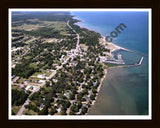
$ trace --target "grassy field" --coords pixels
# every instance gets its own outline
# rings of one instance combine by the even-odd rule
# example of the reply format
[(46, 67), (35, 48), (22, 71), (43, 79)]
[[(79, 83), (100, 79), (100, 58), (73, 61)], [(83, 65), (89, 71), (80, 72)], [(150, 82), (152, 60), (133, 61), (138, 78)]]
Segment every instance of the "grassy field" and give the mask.
[[(52, 28), (56, 31), (61, 31), (62, 36), (63, 35), (70, 34), (66, 32), (66, 22), (60, 21), (39, 21), (39, 23), (37, 24), (27, 24), (25, 23), (19, 26), (13, 27), (12, 26), (13, 31), (15, 29), (28, 31), (37, 30), (39, 28), (45, 27), (46, 28)], [(32, 39), (28, 41), (25, 43), (30, 43), (28, 42), (32, 41)]]
[(82, 48), (83, 49), (85, 50), (83, 51), (87, 51), (88, 47), (88, 46), (84, 44), (80, 44), (80, 45)]
[(43, 43), (50, 43), (57, 42), (57, 39), (55, 38), (48, 38), (50, 39), (46, 39)]
[(30, 56), (27, 56), (23, 58), (27, 59), (30, 59), (32, 57)]
[(21, 107), (22, 106), (12, 106), (12, 110), (16, 115), (18, 112)]
[(16, 90), (16, 89), (20, 91), (22, 90), (20, 86), (18, 85), (12, 85), (12, 89)]
[(32, 38), (24, 42), (28, 44), (33, 42), (34, 41), (38, 39), (34, 37), (32, 37)]
[[(34, 68), (34, 69), (38, 68), (36, 63), (30, 63), (30, 66)], [(29, 56), (25, 56), (28, 57), (29, 59)]]
[(42, 27), (38, 24), (33, 25), (31, 24), (23, 24), (20, 26), (12, 27), (13, 30), (16, 29), (28, 31), (35, 30), (40, 27)]
[(64, 30), (62, 31), (66, 30), (66, 23), (65, 22), (57, 21), (43, 21), (41, 22), (45, 25), (47, 25), (47, 27), (54, 28), (54, 29), (59, 31)]
[(25, 109), (23, 112), (24, 115), (37, 115), (39, 114), (31, 110)]

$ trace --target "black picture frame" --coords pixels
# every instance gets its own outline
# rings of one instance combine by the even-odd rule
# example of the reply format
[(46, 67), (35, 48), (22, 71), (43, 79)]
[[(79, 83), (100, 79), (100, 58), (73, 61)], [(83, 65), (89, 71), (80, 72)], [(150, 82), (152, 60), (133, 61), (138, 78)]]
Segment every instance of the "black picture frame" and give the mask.
[[(0, 51), (1, 55), (0, 68), (1, 74), (0, 79), (1, 77), (0, 94), (0, 112), (1, 116), (0, 121), (4, 128), (22, 128), (20, 127), (27, 128), (39, 128), (43, 127), (47, 128), (58, 127), (58, 128), (65, 127), (75, 127), (79, 128), (84, 127), (93, 128), (102, 127), (115, 128), (119, 127), (126, 128), (135, 127), (152, 128), (156, 128), (160, 127), (160, 122), (159, 124), (160, 116), (160, 98), (159, 94), (160, 88), (159, 86), (160, 84), (158, 80), (159, 75), (158, 74), (160, 69), (158, 65), (159, 51), (159, 38), (158, 34), (160, 25), (159, 26), (160, 20), (160, 3), (156, 0), (136, 0), (132, 1), (122, 0), (72, 0), (68, 1), (62, 0), (56, 1), (58, 0), (44, 0), (46, 1), (38, 0), (22, 0), (24, 1), (18, 0), (3, 0), (3, 2), (1, 1), (0, 15), (1, 17), (0, 23), (1, 27), (1, 31)], [(152, 10), (152, 120), (9, 120), (8, 117), (8, 9), (11, 8), (151, 8)]]

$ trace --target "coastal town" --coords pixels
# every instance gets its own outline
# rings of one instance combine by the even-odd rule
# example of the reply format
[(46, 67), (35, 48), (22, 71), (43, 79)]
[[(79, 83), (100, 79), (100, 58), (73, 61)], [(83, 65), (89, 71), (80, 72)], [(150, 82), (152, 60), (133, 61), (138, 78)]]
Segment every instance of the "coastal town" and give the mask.
[(12, 46), (11, 50), (12, 54), (11, 61), (12, 74), (11, 78), (12, 98), (12, 115), (86, 115), (89, 109), (95, 102), (106, 74), (107, 74), (108, 65), (103, 63), (108, 63), (124, 65), (125, 63), (122, 58), (121, 54), (117, 54), (117, 59), (114, 58), (113, 52), (122, 48), (106, 41), (100, 34), (90, 30), (82, 28), (75, 24), (78, 20), (74, 19), (68, 13), (58, 14), (60, 13), (55, 13), (52, 20), (48, 15), (48, 21), (42, 20), (41, 15), (35, 15), (35, 18), (30, 18), (28, 14), (24, 19), (24, 14), (19, 14), (23, 18), (16, 21), (16, 13), (12, 23)]

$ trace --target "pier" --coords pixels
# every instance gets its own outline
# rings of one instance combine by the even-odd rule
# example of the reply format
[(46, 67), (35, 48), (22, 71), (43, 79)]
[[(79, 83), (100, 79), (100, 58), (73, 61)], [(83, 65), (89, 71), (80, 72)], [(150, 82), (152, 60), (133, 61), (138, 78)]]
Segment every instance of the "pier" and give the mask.
[(130, 67), (140, 66), (142, 63), (144, 58), (142, 56), (140, 60), (139, 62), (140, 63), (138, 63), (131, 65), (123, 65), (111, 67), (109, 68), (121, 67), (125, 68)]
[(120, 47), (120, 49), (125, 51), (129, 52), (143, 56), (144, 56), (148, 57), (149, 56), (141, 53), (140, 53), (132, 51), (131, 50)]

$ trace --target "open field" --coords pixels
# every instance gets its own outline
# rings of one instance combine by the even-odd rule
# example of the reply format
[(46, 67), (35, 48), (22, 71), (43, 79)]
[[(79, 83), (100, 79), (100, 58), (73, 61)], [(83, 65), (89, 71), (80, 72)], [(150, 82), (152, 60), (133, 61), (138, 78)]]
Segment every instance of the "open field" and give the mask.
[(18, 112), (21, 107), (22, 106), (12, 106), (12, 110), (16, 115)]
[(39, 115), (37, 113), (31, 110), (25, 109), (23, 112), (24, 115)]
[(60, 30), (64, 31), (66, 28), (66, 23), (65, 22), (57, 21), (41, 21), (42, 24), (47, 25), (47, 27), (54, 28), (55, 30), (62, 31)]
[(13, 83), (12, 88), (13, 89), (21, 91), (22, 90), (20, 86), (18, 85), (14, 85)]
[(35, 30), (40, 27), (43, 27), (38, 24), (32, 25), (34, 24), (23, 24), (20, 26), (12, 27), (13, 31), (15, 29), (29, 31)]
[(43, 43), (50, 43), (57, 42), (57, 39), (55, 38), (48, 38), (50, 39), (46, 39)]
[[(37, 30), (40, 28), (44, 28), (42, 27), (48, 28), (52, 28), (56, 31), (61, 31), (59, 32), (63, 35), (70, 34), (66, 32), (66, 23), (61, 21), (39, 21), (39, 23), (35, 24), (27, 24), (25, 23), (19, 26), (13, 27), (12, 28), (14, 31), (15, 29), (28, 31)], [(29, 42), (34, 40), (35, 39), (31, 40), (33, 39), (30, 40), (25, 43), (29, 43)]]
[(83, 49), (85, 50), (83, 51), (87, 51), (88, 47), (88, 46), (84, 44), (80, 44), (80, 45), (82, 48)]
[(26, 41), (25, 43), (29, 44), (30, 43), (36, 40), (38, 38), (33, 37), (32, 38)]

